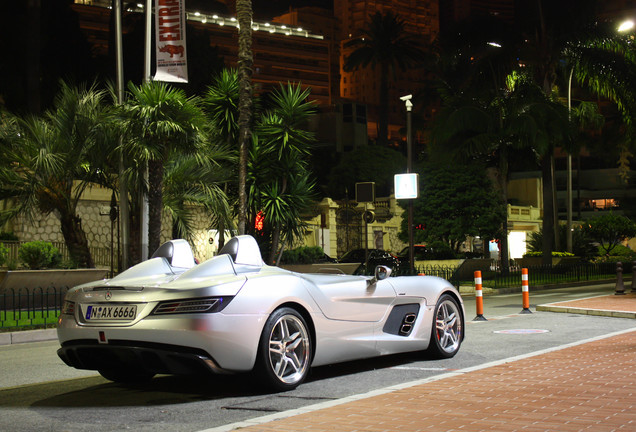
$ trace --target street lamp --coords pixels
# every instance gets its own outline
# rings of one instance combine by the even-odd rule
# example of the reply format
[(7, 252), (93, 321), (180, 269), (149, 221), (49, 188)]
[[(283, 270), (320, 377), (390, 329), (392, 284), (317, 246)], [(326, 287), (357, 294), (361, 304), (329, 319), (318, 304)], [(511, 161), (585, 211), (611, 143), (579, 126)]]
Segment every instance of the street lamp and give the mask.
[(635, 24), (633, 20), (628, 19), (628, 20), (623, 21), (619, 26), (617, 30), (619, 31), (617, 32), (626, 32), (631, 30), (634, 28)]

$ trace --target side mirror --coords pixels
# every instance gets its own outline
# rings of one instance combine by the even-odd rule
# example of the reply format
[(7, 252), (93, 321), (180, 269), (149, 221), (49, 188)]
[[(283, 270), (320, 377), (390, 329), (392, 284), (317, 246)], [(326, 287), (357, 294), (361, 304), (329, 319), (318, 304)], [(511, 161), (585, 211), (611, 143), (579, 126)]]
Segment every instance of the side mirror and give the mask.
[(379, 281), (385, 280), (386, 279), (391, 275), (392, 271), (391, 267), (381, 265), (377, 265), (375, 269), (373, 278), (368, 280), (367, 282), (368, 286), (369, 286), (373, 285)]

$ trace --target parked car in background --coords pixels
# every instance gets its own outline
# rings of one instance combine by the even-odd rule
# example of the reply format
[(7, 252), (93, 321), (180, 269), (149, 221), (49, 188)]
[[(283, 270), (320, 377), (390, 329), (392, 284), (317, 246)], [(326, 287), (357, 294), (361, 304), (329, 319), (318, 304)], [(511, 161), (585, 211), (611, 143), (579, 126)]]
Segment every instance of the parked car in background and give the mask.
[[(353, 274), (357, 274), (365, 273), (372, 274), (376, 266), (381, 265), (387, 266), (395, 272), (400, 269), (400, 261), (397, 256), (387, 251), (379, 249), (368, 249), (361, 248), (357, 249), (354, 249), (344, 254), (338, 261), (342, 263), (361, 263), (361, 266)], [(365, 259), (367, 256), (367, 250), (368, 252), (368, 261)], [(367, 264), (365, 269), (365, 263)]]
[[(431, 259), (432, 250), (424, 244), (418, 244), (414, 246), (414, 260), (417, 261)], [(400, 251), (397, 255), (400, 263), (400, 267), (404, 269), (408, 269), (410, 265), (409, 247), (407, 246)]]

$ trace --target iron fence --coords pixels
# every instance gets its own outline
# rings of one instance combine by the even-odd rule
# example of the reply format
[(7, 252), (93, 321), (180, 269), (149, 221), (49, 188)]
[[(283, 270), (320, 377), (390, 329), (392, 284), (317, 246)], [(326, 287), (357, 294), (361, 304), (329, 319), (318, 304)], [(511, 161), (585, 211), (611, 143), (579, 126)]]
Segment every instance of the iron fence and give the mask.
[(44, 328), (55, 324), (61, 310), (64, 297), (69, 287), (57, 287), (39, 288), (28, 289), (26, 288), (14, 289), (5, 289), (0, 292), (0, 328), (5, 329), (14, 329)]
[[(529, 280), (530, 286), (538, 286), (616, 278), (616, 263), (610, 262), (603, 263), (573, 263), (553, 265), (528, 266)], [(482, 285), (496, 289), (521, 286), (521, 266), (511, 266), (506, 273), (493, 262), (490, 266), (480, 269), (482, 276)], [(460, 271), (460, 267), (444, 266), (416, 266), (414, 274), (422, 274), (442, 277), (458, 287), (462, 284), (474, 284), (473, 276)], [(392, 274), (396, 277), (411, 274), (408, 268), (400, 268)], [(627, 262), (623, 267), (623, 274), (631, 274), (635, 265)], [(367, 271), (361, 274), (372, 274)]]
[[(530, 287), (534, 286), (559, 284), (571, 282), (592, 281), (602, 279), (610, 279), (616, 277), (617, 269), (616, 263), (610, 262), (605, 262), (601, 263), (582, 263), (551, 265), (528, 266), (528, 279)], [(482, 272), (482, 280), (494, 280), (494, 288), (500, 288), (520, 286), (521, 282), (521, 269), (512, 267), (507, 273), (503, 272)], [(631, 264), (624, 266), (623, 273), (631, 274), (632, 270)]]

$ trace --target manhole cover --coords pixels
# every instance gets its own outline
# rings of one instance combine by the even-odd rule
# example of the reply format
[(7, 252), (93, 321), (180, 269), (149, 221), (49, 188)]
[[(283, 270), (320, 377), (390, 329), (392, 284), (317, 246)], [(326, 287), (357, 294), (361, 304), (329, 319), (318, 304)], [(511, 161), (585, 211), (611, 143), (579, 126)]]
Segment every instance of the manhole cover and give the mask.
[(507, 330), (504, 330), (494, 331), (494, 333), (501, 334), (533, 334), (548, 333), (549, 331), (550, 330), (540, 329), (511, 329)]

